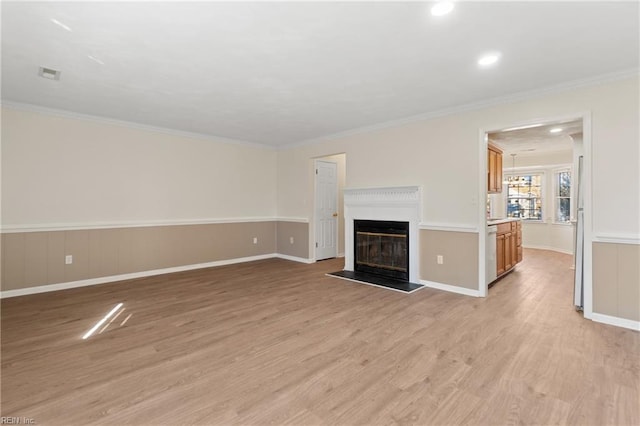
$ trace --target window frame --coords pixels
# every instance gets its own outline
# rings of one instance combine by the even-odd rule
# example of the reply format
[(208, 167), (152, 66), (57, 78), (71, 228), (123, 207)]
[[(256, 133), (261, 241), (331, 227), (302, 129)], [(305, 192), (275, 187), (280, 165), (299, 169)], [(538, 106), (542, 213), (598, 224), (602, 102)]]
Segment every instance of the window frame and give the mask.
[[(510, 176), (540, 176), (540, 207), (541, 217), (540, 219), (520, 218), (524, 223), (536, 223), (534, 224), (548, 223), (545, 219), (545, 215), (547, 208), (546, 202), (547, 202), (546, 192), (547, 182), (546, 183), (547, 175), (546, 170), (539, 168), (524, 168), (520, 169), (516, 168), (509, 171), (505, 171), (503, 175), (504, 182), (506, 182)], [(508, 183), (503, 183), (504, 204), (505, 212), (505, 217), (508, 217), (509, 193), (509, 187)]]
[[(571, 225), (573, 220), (573, 215), (574, 189), (573, 172), (572, 167), (567, 166), (553, 169), (553, 182), (552, 186), (553, 194), (553, 210), (552, 223), (556, 225)], [(565, 221), (559, 221), (557, 216), (559, 199), (564, 198), (569, 199), (569, 218)], [(568, 173), (570, 179), (569, 196), (559, 196), (559, 175), (562, 173)]]

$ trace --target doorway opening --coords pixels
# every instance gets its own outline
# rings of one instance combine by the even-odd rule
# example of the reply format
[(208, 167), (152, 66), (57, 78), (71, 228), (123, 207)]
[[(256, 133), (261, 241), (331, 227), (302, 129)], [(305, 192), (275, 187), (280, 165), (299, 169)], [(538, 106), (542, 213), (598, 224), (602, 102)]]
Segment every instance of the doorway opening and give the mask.
[(484, 275), (485, 285), (480, 287), (482, 296), (487, 296), (489, 286), (504, 275), (516, 269), (527, 249), (550, 250), (571, 255), (573, 259), (574, 279), (574, 300), (565, 303), (572, 303), (589, 318), (591, 313), (591, 272), (583, 267), (590, 262), (590, 248), (584, 241), (590, 241), (590, 228), (584, 224), (590, 219), (590, 204), (587, 196), (590, 178), (589, 160), (590, 153), (589, 114), (583, 114), (570, 117), (543, 120), (485, 131), (482, 135), (483, 187), (481, 208), (486, 231), (481, 233), (481, 265)]

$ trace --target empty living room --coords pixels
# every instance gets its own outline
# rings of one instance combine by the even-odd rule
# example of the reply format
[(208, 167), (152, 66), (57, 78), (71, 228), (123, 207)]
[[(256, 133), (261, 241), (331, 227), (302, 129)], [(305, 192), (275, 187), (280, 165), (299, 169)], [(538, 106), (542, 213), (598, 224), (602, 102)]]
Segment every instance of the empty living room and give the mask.
[(454, 1), (272, 1), (44, 2), (2, 1), (0, 153), (0, 424), (65, 425), (507, 425), (640, 425), (640, 3), (628, 1), (524, 2)]

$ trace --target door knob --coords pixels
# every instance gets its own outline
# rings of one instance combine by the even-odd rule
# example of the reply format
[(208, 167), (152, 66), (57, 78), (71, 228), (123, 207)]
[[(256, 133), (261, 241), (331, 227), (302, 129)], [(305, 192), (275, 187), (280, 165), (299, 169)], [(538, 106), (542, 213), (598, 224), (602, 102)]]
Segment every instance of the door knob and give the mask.
[(334, 214), (331, 216), (336, 217), (338, 216), (338, 213), (332, 213)]

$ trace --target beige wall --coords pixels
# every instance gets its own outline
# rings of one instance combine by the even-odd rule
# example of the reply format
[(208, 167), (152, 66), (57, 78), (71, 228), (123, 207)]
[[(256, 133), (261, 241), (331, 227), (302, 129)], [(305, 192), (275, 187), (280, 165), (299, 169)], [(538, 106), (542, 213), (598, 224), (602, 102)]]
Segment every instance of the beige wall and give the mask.
[(18, 110), (3, 107), (1, 137), (2, 159), (2, 225), (4, 229), (17, 226), (72, 224), (76, 225), (111, 224), (144, 224), (188, 220), (276, 217), (276, 180), (277, 154), (275, 150), (249, 145), (239, 145), (133, 128), (107, 123)]
[(596, 313), (640, 322), (640, 246), (631, 244), (599, 243), (593, 243), (593, 272), (594, 276), (593, 283), (593, 310)]
[[(276, 253), (276, 222), (250, 222), (199, 225), (166, 226), (42, 232), (8, 233), (2, 234), (2, 291), (109, 276), (247, 257)], [(65, 265), (65, 255), (73, 255), (73, 264)], [(258, 244), (253, 244), (253, 237), (258, 237)]]
[[(638, 77), (633, 77), (496, 106), (339, 137), (310, 145), (295, 146), (278, 151), (278, 216), (312, 217), (312, 194), (308, 194), (310, 175), (308, 171), (309, 159), (340, 152), (347, 153), (347, 187), (363, 187), (417, 185), (423, 185), (423, 221), (458, 226), (479, 226), (478, 201), (484, 204), (485, 200), (478, 200), (478, 177), (480, 173), (480, 129), (500, 129), (511, 124), (591, 112), (594, 232), (640, 235), (640, 223), (637, 219), (637, 212), (640, 205), (640, 169), (637, 162), (640, 157), (640, 122)], [(620, 181), (628, 182), (630, 186), (623, 191), (614, 191)]]
[[(499, 129), (522, 123), (589, 113), (592, 151), (592, 223), (588, 225), (594, 237), (612, 235), (638, 240), (640, 233), (638, 214), (640, 210), (640, 143), (639, 78), (636, 76), (549, 94), (542, 94), (522, 100), (445, 116), (364, 131), (330, 139), (315, 144), (296, 146), (278, 151), (278, 212), (279, 216), (312, 217), (309, 188), (311, 176), (308, 171), (308, 159), (343, 151), (348, 158), (347, 187), (365, 187), (419, 185), (423, 188), (422, 222), (429, 225), (483, 229), (485, 220), (478, 214), (486, 199), (478, 199), (481, 161), (480, 131)], [(478, 249), (473, 241), (467, 241), (461, 250)], [(479, 259), (468, 265), (469, 271), (477, 271)], [(450, 279), (442, 284), (458, 285)], [(619, 185), (623, 180), (627, 186), (622, 190)], [(475, 277), (475, 286), (483, 285)], [(597, 284), (606, 287), (607, 282)]]
[[(344, 152), (349, 161), (346, 176), (346, 187), (420, 185), (423, 189), (422, 223), (481, 229), (483, 224), (478, 213), (485, 200), (478, 199), (481, 151), (479, 141), (480, 129), (491, 130), (533, 120), (561, 117), (589, 112), (591, 117), (593, 223), (589, 225), (595, 240), (609, 236), (637, 241), (640, 234), (640, 166), (639, 84), (637, 76), (494, 106), (338, 137), (315, 144), (291, 147), (278, 151), (247, 145), (238, 145), (126, 127), (113, 124), (2, 108), (2, 228), (26, 226), (53, 226), (61, 224), (143, 223), (250, 217), (313, 218), (312, 176), (309, 165), (311, 159)], [(43, 250), (43, 235), (3, 234), (3, 277), (11, 277), (11, 287), (78, 278), (113, 272), (115, 255), (111, 232), (67, 231), (61, 233), (46, 233), (47, 249)], [(210, 258), (203, 247), (192, 259), (178, 260), (144, 239), (131, 238), (136, 260), (124, 256), (117, 272)], [(70, 269), (49, 256), (51, 251), (59, 254), (67, 245), (89, 247), (86, 255), (78, 254), (77, 265)], [(594, 274), (594, 307), (601, 307), (614, 285), (606, 274)], [(470, 285), (449, 274), (434, 276), (425, 271), (424, 279), (460, 286)], [(477, 236), (460, 242), (459, 249), (467, 253), (477, 249)], [(252, 250), (225, 248), (221, 250), (230, 257), (247, 256)], [(478, 259), (468, 264), (465, 276), (477, 275)], [(601, 250), (594, 250), (594, 270), (606, 254)], [(447, 238), (435, 248), (429, 242), (424, 250), (445, 250)], [(420, 261), (427, 272), (432, 259), (425, 253)], [(92, 252), (103, 250), (100, 262), (91, 261)], [(625, 275), (626, 262), (618, 263), (617, 273)], [(47, 265), (46, 270), (26, 268), (27, 264)], [(161, 230), (162, 237), (150, 235), (149, 239), (170, 240)], [(620, 316), (634, 314), (618, 308)], [(638, 281), (630, 284), (633, 291), (640, 287)], [(620, 182), (625, 182), (625, 190), (618, 190)], [(104, 246), (94, 238), (105, 238)]]
[[(307, 223), (279, 221), (277, 224), (277, 253), (304, 259), (309, 259), (309, 224)], [(293, 238), (293, 242), (291, 242), (291, 238)]]
[[(467, 232), (454, 232), (427, 230), (422, 229), (420, 233), (420, 279), (437, 283), (456, 286), (474, 290), (478, 290), (478, 234)], [(437, 255), (443, 255), (443, 264), (437, 264)]]

